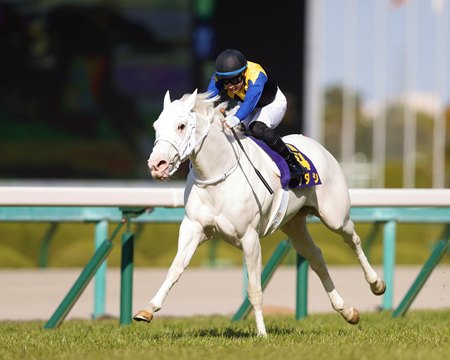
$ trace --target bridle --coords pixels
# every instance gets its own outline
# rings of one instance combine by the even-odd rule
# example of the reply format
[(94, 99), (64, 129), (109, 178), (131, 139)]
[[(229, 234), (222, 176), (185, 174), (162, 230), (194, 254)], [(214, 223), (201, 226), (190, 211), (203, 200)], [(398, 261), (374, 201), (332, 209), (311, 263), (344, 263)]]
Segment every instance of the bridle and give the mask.
[[(159, 141), (164, 141), (170, 144), (175, 149), (176, 153), (174, 157), (169, 162), (169, 176), (176, 172), (179, 167), (179, 165), (190, 157), (197, 147), (199, 148), (208, 134), (211, 128), (211, 122), (208, 120), (206, 129), (200, 137), (196, 138), (197, 120), (197, 114), (192, 111), (188, 111), (188, 119), (186, 125), (185, 135), (180, 139), (175, 136), (165, 135), (161, 135), (157, 137), (154, 143), (154, 147)], [(197, 177), (191, 163), (190, 165), (191, 175), (196, 183), (203, 186), (211, 185), (224, 180), (232, 173), (233, 173), (238, 166), (241, 152), (238, 150), (239, 155), (235, 163), (224, 173), (212, 179), (204, 180)]]
[(176, 172), (180, 164), (189, 158), (197, 146), (205, 139), (209, 132), (211, 127), (211, 122), (207, 121), (207, 126), (203, 134), (197, 139), (196, 138), (197, 116), (195, 112), (189, 110), (186, 126), (185, 134), (183, 138), (179, 139), (174, 136), (164, 135), (158, 136), (154, 143), (154, 147), (160, 141), (164, 141), (168, 143), (175, 149), (176, 153), (175, 155), (169, 163), (172, 168), (169, 172), (169, 176)]

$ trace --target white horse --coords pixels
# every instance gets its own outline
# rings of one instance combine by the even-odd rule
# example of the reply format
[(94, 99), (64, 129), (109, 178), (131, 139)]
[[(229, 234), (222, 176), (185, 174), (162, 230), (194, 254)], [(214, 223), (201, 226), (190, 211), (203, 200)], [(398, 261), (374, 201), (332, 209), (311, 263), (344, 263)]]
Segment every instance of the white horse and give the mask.
[[(349, 218), (350, 202), (348, 189), (341, 168), (333, 156), (316, 141), (301, 135), (291, 135), (284, 138), (286, 142), (293, 144), (313, 162), (320, 176), (321, 185), (294, 190), (282, 189), (280, 182), (280, 173), (265, 153), (251, 140), (239, 133), (243, 147), (275, 193), (271, 195), (258, 177), (228, 128), (223, 124), (223, 113), (226, 103), (214, 105), (218, 98), (208, 98), (208, 94), (199, 94), (195, 92), (171, 103), (169, 92), (165, 95), (163, 111), (154, 124), (156, 139), (148, 164), (152, 176), (157, 179), (164, 180), (169, 178), (183, 161), (190, 159), (191, 169), (187, 180), (184, 198), (185, 206), (185, 216), (180, 226), (177, 253), (161, 287), (147, 305), (134, 316), (134, 320), (150, 322), (154, 313), (162, 308), (165, 299), (173, 285), (177, 282), (200, 244), (209, 239), (220, 238), (243, 250), (248, 273), (248, 297), (254, 309), (258, 336), (267, 336), (262, 312), (263, 296), (261, 286), (261, 275), (262, 267), (260, 238), (279, 228), (288, 235), (295, 250), (307, 260), (320, 279), (331, 302), (333, 309), (340, 313), (347, 322), (355, 325), (359, 320), (359, 311), (353, 307), (347, 306), (335, 288), (320, 250), (314, 243), (307, 229), (306, 216), (311, 213), (317, 216), (331, 230), (341, 235), (355, 253), (373, 293), (377, 295), (383, 294), (386, 286), (369, 263), (361, 247), (360, 239), (354, 229), (354, 224)], [(280, 211), (279, 204), (283, 194), (287, 194), (288, 204)]]

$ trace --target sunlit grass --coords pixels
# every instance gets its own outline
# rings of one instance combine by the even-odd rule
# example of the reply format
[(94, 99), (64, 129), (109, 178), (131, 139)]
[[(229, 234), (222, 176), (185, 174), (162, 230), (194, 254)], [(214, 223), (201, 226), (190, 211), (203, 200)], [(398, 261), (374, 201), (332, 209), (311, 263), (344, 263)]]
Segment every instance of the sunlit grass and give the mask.
[(156, 318), (151, 324), (135, 323), (129, 326), (119, 326), (117, 320), (91, 321), (67, 321), (57, 330), (43, 330), (43, 322), (12, 322), (0, 323), (0, 359), (189, 359), (425, 359), (429, 360), (447, 359), (450, 349), (450, 310), (412, 312), (399, 319), (392, 319), (389, 313), (374, 313), (365, 315), (357, 326), (348, 325), (338, 314), (313, 315), (304, 320), (297, 321), (291, 316), (266, 316), (266, 323), (269, 336), (265, 339), (256, 337), (254, 320), (250, 318), (244, 321), (232, 323), (227, 317)]

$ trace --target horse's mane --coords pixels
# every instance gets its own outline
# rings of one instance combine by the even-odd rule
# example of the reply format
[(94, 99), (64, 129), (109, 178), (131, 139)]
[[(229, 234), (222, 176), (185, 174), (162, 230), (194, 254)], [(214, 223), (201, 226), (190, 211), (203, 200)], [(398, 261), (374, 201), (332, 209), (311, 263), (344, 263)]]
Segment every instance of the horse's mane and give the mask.
[[(207, 92), (203, 93), (198, 93), (196, 97), (196, 101), (194, 107), (194, 112), (200, 115), (210, 118), (211, 122), (215, 119), (219, 117), (223, 117), (222, 113), (227, 106), (227, 102), (217, 102), (221, 99), (219, 95), (212, 97), (210, 93)], [(180, 99), (183, 100), (191, 94), (186, 94)]]

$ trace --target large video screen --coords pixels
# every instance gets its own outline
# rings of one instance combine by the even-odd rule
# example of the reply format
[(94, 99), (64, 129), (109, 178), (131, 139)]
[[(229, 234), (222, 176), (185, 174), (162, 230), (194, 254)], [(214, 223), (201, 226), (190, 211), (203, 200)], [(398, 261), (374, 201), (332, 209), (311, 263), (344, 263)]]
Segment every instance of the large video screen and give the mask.
[(164, 94), (169, 88), (173, 97), (180, 96), (193, 87), (190, 37), (191, 17), (189, 0), (135, 1), (131, 0), (111, 1), (44, 1), (0, 1), (0, 179), (140, 179), (149, 178), (146, 163), (154, 138), (152, 124), (161, 111)]

